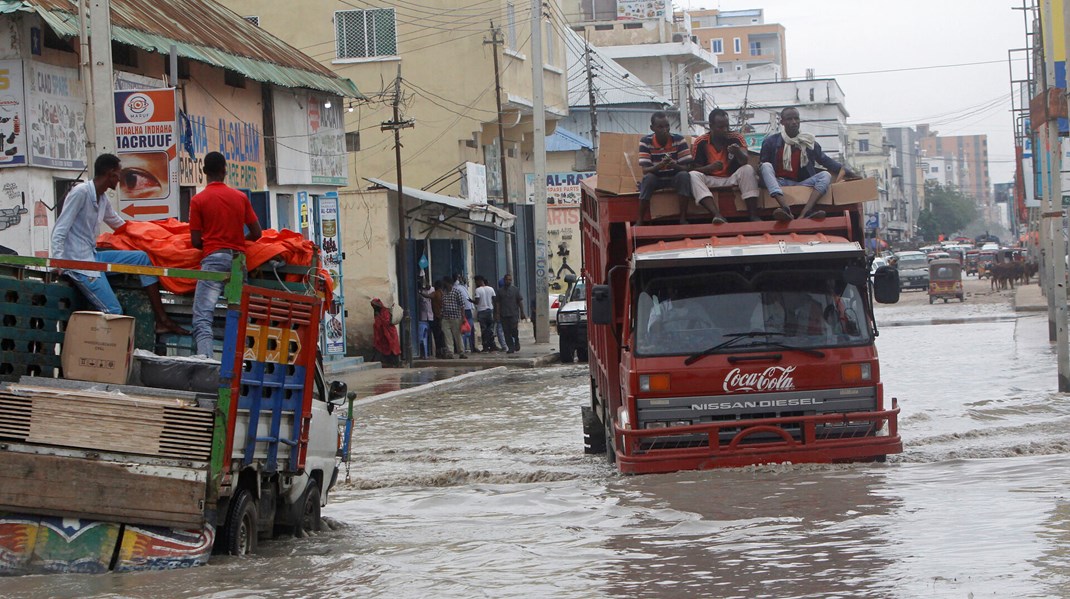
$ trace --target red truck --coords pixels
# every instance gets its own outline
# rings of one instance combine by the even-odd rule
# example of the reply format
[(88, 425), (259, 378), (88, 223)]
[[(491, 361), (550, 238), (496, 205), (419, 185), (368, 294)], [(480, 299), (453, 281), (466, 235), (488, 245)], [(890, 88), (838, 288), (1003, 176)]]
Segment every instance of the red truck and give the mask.
[(903, 448), (897, 429), (898, 403), (885, 401), (875, 344), (874, 302), (895, 303), (900, 293), (896, 270), (884, 266), (871, 275), (864, 245), (861, 203), (825, 206), (826, 219), (750, 222), (733, 201), (734, 190), (715, 191), (728, 224), (678, 224), (635, 225), (639, 208), (636, 195), (612, 195), (598, 190), (596, 177), (583, 181), (581, 218), (588, 307), (591, 402), (582, 408), (586, 452), (606, 454), (622, 473), (652, 473), (782, 462), (880, 461)]

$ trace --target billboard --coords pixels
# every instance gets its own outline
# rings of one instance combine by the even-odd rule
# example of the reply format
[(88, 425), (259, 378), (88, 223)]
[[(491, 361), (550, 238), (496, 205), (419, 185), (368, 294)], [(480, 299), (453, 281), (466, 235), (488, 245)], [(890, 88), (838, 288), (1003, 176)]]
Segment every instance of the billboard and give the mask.
[(26, 116), (24, 110), (23, 72), (21, 60), (0, 60), (0, 167), (23, 165), (27, 164), (26, 131)]
[(119, 210), (125, 217), (137, 220), (153, 220), (179, 216), (179, 171), (177, 151), (179, 136), (176, 120), (176, 89), (163, 89), (114, 92), (116, 152), (122, 162), (122, 171), (118, 188)]
[(29, 160), (32, 165), (49, 168), (79, 170), (86, 168), (85, 98), (78, 69), (61, 67), (32, 61), (27, 61), (29, 71), (27, 97), (29, 124)]
[(323, 323), (323, 338), (322, 343), (323, 353), (329, 355), (344, 355), (346, 350), (342, 276), (341, 227), (339, 215), (339, 200), (336, 192), (328, 192), (319, 198), (318, 224), (321, 265), (330, 275), (334, 282), (333, 297), (326, 298), (327, 303)]
[[(585, 179), (594, 175), (593, 170), (583, 172), (570, 172), (550, 173), (546, 174), (547, 206), (553, 206), (570, 205), (579, 206), (581, 196), (580, 189), (580, 183)], [(525, 174), (525, 180), (527, 192), (527, 204), (534, 204), (534, 174)]]

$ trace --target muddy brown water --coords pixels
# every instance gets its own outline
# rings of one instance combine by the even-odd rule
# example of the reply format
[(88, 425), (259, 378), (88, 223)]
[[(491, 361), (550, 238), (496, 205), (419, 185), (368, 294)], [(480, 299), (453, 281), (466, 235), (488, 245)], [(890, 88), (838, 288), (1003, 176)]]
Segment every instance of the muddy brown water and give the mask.
[(353, 466), (324, 513), (335, 529), (313, 537), (262, 542), (259, 555), (246, 559), (218, 557), (208, 566), (192, 570), (96, 576), (42, 576), (0, 580), (0, 595), (7, 597), (537, 597), (570, 598), (613, 597), (896, 597), (1070, 597), (1070, 399), (1055, 393), (1055, 364), (1044, 315), (1016, 317), (1004, 301), (938, 305), (909, 301), (879, 310), (879, 346), (886, 395), (899, 397), (905, 451), (884, 464), (822, 466), (789, 464), (729, 470), (621, 477), (599, 458), (583, 455), (579, 411), (589, 390), (583, 365), (508, 372), (458, 387), (371, 404), (360, 409)]

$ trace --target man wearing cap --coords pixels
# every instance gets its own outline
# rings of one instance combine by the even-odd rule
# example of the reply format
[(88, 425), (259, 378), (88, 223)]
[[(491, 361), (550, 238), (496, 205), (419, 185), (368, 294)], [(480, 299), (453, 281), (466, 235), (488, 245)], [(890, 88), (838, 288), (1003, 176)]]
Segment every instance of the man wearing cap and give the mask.
[[(208, 182), (205, 189), (193, 197), (190, 203), (190, 222), (191, 242), (194, 247), (202, 250), (201, 271), (230, 273), (234, 257), (244, 252), (246, 241), (255, 241), (261, 237), (262, 230), (247, 196), (243, 193), (227, 186), (224, 182), (226, 175), (226, 159), (220, 152), (210, 152), (205, 157), (202, 169)], [(198, 280), (196, 288), (193, 307), (193, 334), (198, 354), (211, 357), (214, 353), (214, 341), (212, 327), (215, 306), (224, 288), (225, 282)]]

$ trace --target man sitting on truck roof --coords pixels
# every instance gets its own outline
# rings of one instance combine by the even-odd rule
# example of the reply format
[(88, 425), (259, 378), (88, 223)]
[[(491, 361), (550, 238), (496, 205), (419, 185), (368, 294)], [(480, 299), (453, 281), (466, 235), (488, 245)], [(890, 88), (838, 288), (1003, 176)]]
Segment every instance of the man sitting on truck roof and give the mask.
[[(693, 149), (694, 167), (690, 174), (692, 183), (692, 194), (697, 204), (702, 205), (713, 214), (713, 224), (721, 224), (725, 222), (710, 188), (738, 186), (752, 221), (758, 221), (758, 203), (759, 191), (757, 175), (753, 167), (747, 163), (746, 140), (738, 133), (729, 130), (729, 115), (724, 109), (716, 108), (709, 113), (710, 133), (697, 139)], [(687, 212), (687, 203), (681, 199), (681, 221)]]
[[(843, 171), (847, 179), (859, 179), (856, 174), (824, 153), (812, 134), (800, 132), (800, 114), (797, 108), (789, 107), (781, 110), (780, 117), (782, 128), (780, 134), (765, 137), (760, 153), (760, 173), (762, 181), (770, 194), (781, 206), (774, 211), (774, 217), (782, 222), (794, 219), (790, 209), (783, 197), (782, 186), (804, 186), (813, 189), (800, 214), (800, 218), (825, 218), (824, 210), (814, 210), (817, 201), (829, 188), (833, 179), (832, 173)], [(828, 170), (817, 170), (818, 163)]]
[[(98, 156), (94, 163), (94, 178), (72, 188), (64, 200), (63, 207), (54, 225), (51, 240), (51, 259), (115, 263), (140, 266), (153, 266), (148, 256), (144, 251), (119, 250), (96, 250), (96, 238), (101, 221), (115, 230), (126, 223), (116, 212), (105, 194), (107, 190), (116, 188), (123, 176), (120, 159), (113, 154), (104, 153)], [(99, 311), (110, 314), (122, 314), (123, 310), (106, 276), (101, 271), (69, 269), (63, 272)], [(141, 274), (140, 281), (149, 299), (155, 318), (155, 333), (190, 334), (169, 317), (164, 309), (159, 290), (158, 277)]]
[[(654, 134), (641, 137), (639, 149), (639, 165), (643, 170), (644, 175), (639, 188), (640, 209), (637, 224), (642, 225), (649, 210), (650, 200), (655, 191), (672, 187), (684, 199), (690, 199), (692, 186), (689, 168), (692, 162), (692, 157), (689, 146), (682, 135), (670, 133), (670, 122), (665, 112), (655, 112), (651, 117), (650, 127)], [(681, 214), (681, 222), (685, 221), (685, 214)]]

